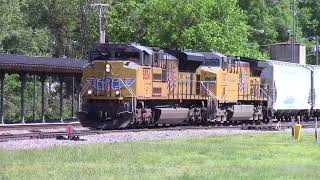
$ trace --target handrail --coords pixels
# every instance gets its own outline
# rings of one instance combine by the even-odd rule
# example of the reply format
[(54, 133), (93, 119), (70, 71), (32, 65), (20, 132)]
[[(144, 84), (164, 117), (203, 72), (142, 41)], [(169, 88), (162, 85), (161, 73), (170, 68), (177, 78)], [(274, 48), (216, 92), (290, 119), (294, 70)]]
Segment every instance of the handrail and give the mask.
[(80, 94), (82, 97), (85, 92), (85, 90), (87, 90), (89, 86), (88, 82), (80, 92)]
[(133, 119), (134, 119), (136, 112), (136, 108), (137, 98), (135, 94), (132, 90), (126, 83), (127, 82), (123, 81), (120, 77), (119, 80), (121, 82), (131, 95), (132, 111), (133, 115)]
[(217, 98), (211, 90), (205, 86), (204, 82), (207, 82), (205, 81), (200, 81), (200, 83), (205, 90), (206, 90), (208, 94), (216, 99), (217, 99)]
[(269, 94), (262, 89), (264, 88), (260, 88), (260, 91), (269, 99), (267, 100), (271, 100), (273, 103), (274, 100), (269, 96), (271, 95), (267, 95)]
[[(215, 102), (217, 102), (218, 99), (217, 98), (214, 94), (209, 88), (205, 86), (204, 81), (200, 81), (201, 86), (204, 88), (209, 96), (209, 100), (208, 98), (209, 103), (208, 103), (210, 106), (210, 110), (212, 106), (212, 99), (210, 98), (214, 98)], [(215, 108), (214, 106), (216, 113), (218, 109), (217, 104), (217, 103), (213, 103), (215, 104)]]
[[(81, 106), (82, 101), (81, 103), (82, 99), (82, 98), (84, 94), (89, 87), (89, 85), (87, 82), (86, 84), (82, 90), (80, 91), (79, 96), (79, 103)], [(80, 106), (79, 109), (80, 111)]]

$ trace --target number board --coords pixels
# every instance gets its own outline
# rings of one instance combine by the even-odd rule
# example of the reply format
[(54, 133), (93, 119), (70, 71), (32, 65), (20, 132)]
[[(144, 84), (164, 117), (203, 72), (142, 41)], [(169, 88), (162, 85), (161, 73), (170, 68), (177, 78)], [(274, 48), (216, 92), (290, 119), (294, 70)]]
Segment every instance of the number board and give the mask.
[(143, 80), (150, 80), (151, 78), (151, 70), (149, 69), (143, 69)]

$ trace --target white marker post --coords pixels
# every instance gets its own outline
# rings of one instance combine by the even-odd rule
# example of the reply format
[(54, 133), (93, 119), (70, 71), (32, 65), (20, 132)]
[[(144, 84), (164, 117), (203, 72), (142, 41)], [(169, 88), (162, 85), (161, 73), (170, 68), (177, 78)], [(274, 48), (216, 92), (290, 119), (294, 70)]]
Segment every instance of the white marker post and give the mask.
[(292, 141), (294, 141), (294, 118), (295, 117), (291, 116), (292, 128), (291, 133), (292, 131)]
[(317, 143), (318, 141), (318, 137), (317, 124), (318, 117), (315, 117), (315, 137)]

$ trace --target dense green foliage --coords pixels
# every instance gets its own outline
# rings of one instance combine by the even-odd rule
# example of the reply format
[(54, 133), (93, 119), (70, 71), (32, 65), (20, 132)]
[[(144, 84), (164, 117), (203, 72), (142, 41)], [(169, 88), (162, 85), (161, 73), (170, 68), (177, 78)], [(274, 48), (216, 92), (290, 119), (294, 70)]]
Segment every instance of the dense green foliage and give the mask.
[[(5, 112), (4, 117), (6, 123), (11, 122), (20, 122), (20, 94), (21, 90), (20, 86), (19, 75), (14, 74), (12, 75), (6, 75), (5, 81), (4, 94), (4, 108)], [(54, 78), (48, 78), (46, 85), (45, 92), (45, 109), (46, 111), (44, 115), (46, 120), (59, 120), (59, 90), (60, 86)], [(25, 119), (27, 123), (33, 120), (33, 92), (34, 88), (33, 83), (33, 76), (27, 76), (27, 82), (25, 92)], [(71, 85), (71, 78), (66, 78), (65, 80), (63, 94), (64, 92), (63, 103), (64, 108), (63, 111), (63, 118), (71, 118), (71, 91), (72, 87), (68, 87)], [(37, 77), (36, 90), (36, 117), (35, 117), (38, 122), (41, 122), (41, 91), (40, 86), (39, 77)], [(77, 102), (75, 97), (74, 104), (74, 110), (77, 110)]]
[[(97, 2), (110, 4), (107, 16), (107, 40), (113, 42), (136, 42), (145, 45), (164, 47), (175, 47), (207, 50), (214, 49), (223, 53), (258, 58), (268, 58), (268, 44), (290, 40), (290, 33), (292, 22), (291, 12), (292, 0), (167, 0), (66, 0), (0, 0), (0, 52), (59, 57), (86, 58), (86, 51), (98, 42), (98, 11), (89, 5)], [(320, 34), (320, 0), (296, 0), (297, 22), (296, 28), (297, 40), (306, 42), (308, 52), (307, 58), (309, 63), (315, 63), (315, 55), (309, 50), (316, 42), (311, 39), (307, 40), (303, 38)], [(6, 108), (16, 113), (19, 106), (18, 96), (8, 97), (6, 103)], [(15, 92), (19, 86), (13, 77), (9, 77), (13, 82), (7, 82), (13, 86), (7, 87), (7, 92)], [(13, 113), (8, 115), (13, 118), (18, 115)], [(27, 100), (32, 99), (28, 95)]]
[(273, 133), (262, 133), (231, 136), (199, 138), (189, 138), (172, 140), (129, 142), (88, 145), (81, 145), (25, 150), (0, 150), (0, 179), (121, 179), (320, 179), (319, 164), (320, 157), (319, 150), (319, 144), (314, 142), (313, 133), (303, 134), (301, 142), (292, 142), (290, 132), (284, 133), (275, 132)]
[[(291, 0), (258, 0), (254, 1), (246, 0), (170, 0), (166, 1), (160, 0), (102, 0), (101, 3), (110, 3), (107, 19), (107, 40), (114, 42), (137, 42), (143, 44), (164, 47), (180, 47), (198, 49), (215, 49), (227, 54), (244, 55), (254, 57), (267, 57), (267, 44), (289, 40), (292, 21), (291, 14)], [(46, 1), (34, 0), (1, 0), (0, 8), (1, 16), (0, 21), (1, 25), (0, 30), (0, 49), (6, 52), (39, 55), (46, 55), (85, 58), (87, 49), (95, 44), (98, 39), (98, 21), (97, 10), (89, 5), (98, 1), (91, 0), (50, 0)], [(320, 2), (316, 0), (297, 1), (297, 39), (302, 40), (301, 37), (320, 35)]]

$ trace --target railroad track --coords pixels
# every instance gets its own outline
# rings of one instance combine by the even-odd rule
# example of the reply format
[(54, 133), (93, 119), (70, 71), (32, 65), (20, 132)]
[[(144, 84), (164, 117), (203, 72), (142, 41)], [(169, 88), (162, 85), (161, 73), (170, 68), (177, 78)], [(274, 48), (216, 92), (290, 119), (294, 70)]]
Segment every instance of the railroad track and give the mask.
[(70, 122), (68, 123), (35, 123), (17, 124), (0, 124), (0, 131), (13, 130), (22, 130), (39, 129), (47, 129), (62, 128), (66, 127), (69, 124), (73, 126), (74, 127), (79, 127), (82, 125), (78, 122)]
[[(72, 136), (78, 136), (80, 137), (86, 135), (93, 135), (100, 134), (113, 133), (117, 132), (118, 133), (136, 132), (147, 131), (173, 131), (182, 130), (180, 131), (191, 129), (200, 129), (202, 130), (207, 129), (211, 129), (218, 128), (216, 129), (229, 128), (229, 129), (234, 128), (241, 129), (241, 127), (239, 126), (174, 126), (172, 127), (149, 128), (139, 129), (135, 129), (113, 130), (82, 130), (74, 131), (72, 132)], [(27, 133), (11, 134), (9, 133), (0, 135), (0, 142), (15, 140), (37, 139), (44, 139), (62, 137), (62, 136), (66, 137), (68, 136), (67, 132), (58, 131), (54, 132), (34, 131), (32, 131)]]
[[(245, 125), (241, 128), (244, 129), (246, 129), (251, 130), (249, 129), (256, 130), (276, 130), (287, 129), (292, 127), (292, 123), (290, 122), (282, 122), (280, 123), (265, 124), (261, 125)], [(301, 122), (302, 127), (305, 128), (313, 128), (315, 127), (315, 123), (310, 121), (306, 122)]]
[[(80, 137), (86, 135), (91, 135), (111, 133), (117, 132), (120, 133), (132, 132), (151, 131), (162, 131), (179, 130), (183, 131), (184, 130), (197, 129), (201, 130), (210, 129), (231, 129), (254, 130), (263, 130), (272, 131), (291, 128), (292, 124), (287, 122), (283, 122), (280, 126), (276, 123), (269, 124), (253, 125), (247, 124), (249, 125), (236, 125), (232, 126), (232, 125), (227, 126), (223, 125), (201, 126), (180, 126), (158, 127), (153, 127), (141, 129), (135, 129), (113, 130), (74, 130), (71, 135)], [(11, 134), (9, 133), (0, 135), (0, 142), (16, 140), (37, 139), (44, 139), (62, 137), (66, 137), (68, 136), (67, 132), (60, 131), (48, 132), (33, 129), (27, 133)], [(315, 123), (310, 122), (303, 122), (302, 125), (305, 128), (313, 128)], [(276, 129), (276, 127), (280, 127), (280, 128)]]
[[(66, 136), (68, 135), (67, 132), (58, 131), (54, 132), (43, 132), (40, 131), (36, 132), (23, 133), (15, 134), (11, 134), (9, 133), (0, 135), (0, 142), (2, 142), (12, 140), (17, 140), (34, 139), (41, 139), (56, 138), (59, 136)], [(86, 130), (83, 130), (79, 131), (75, 131), (71, 134), (74, 136), (78, 136), (94, 134), (100, 134), (103, 132), (101, 131)]]

